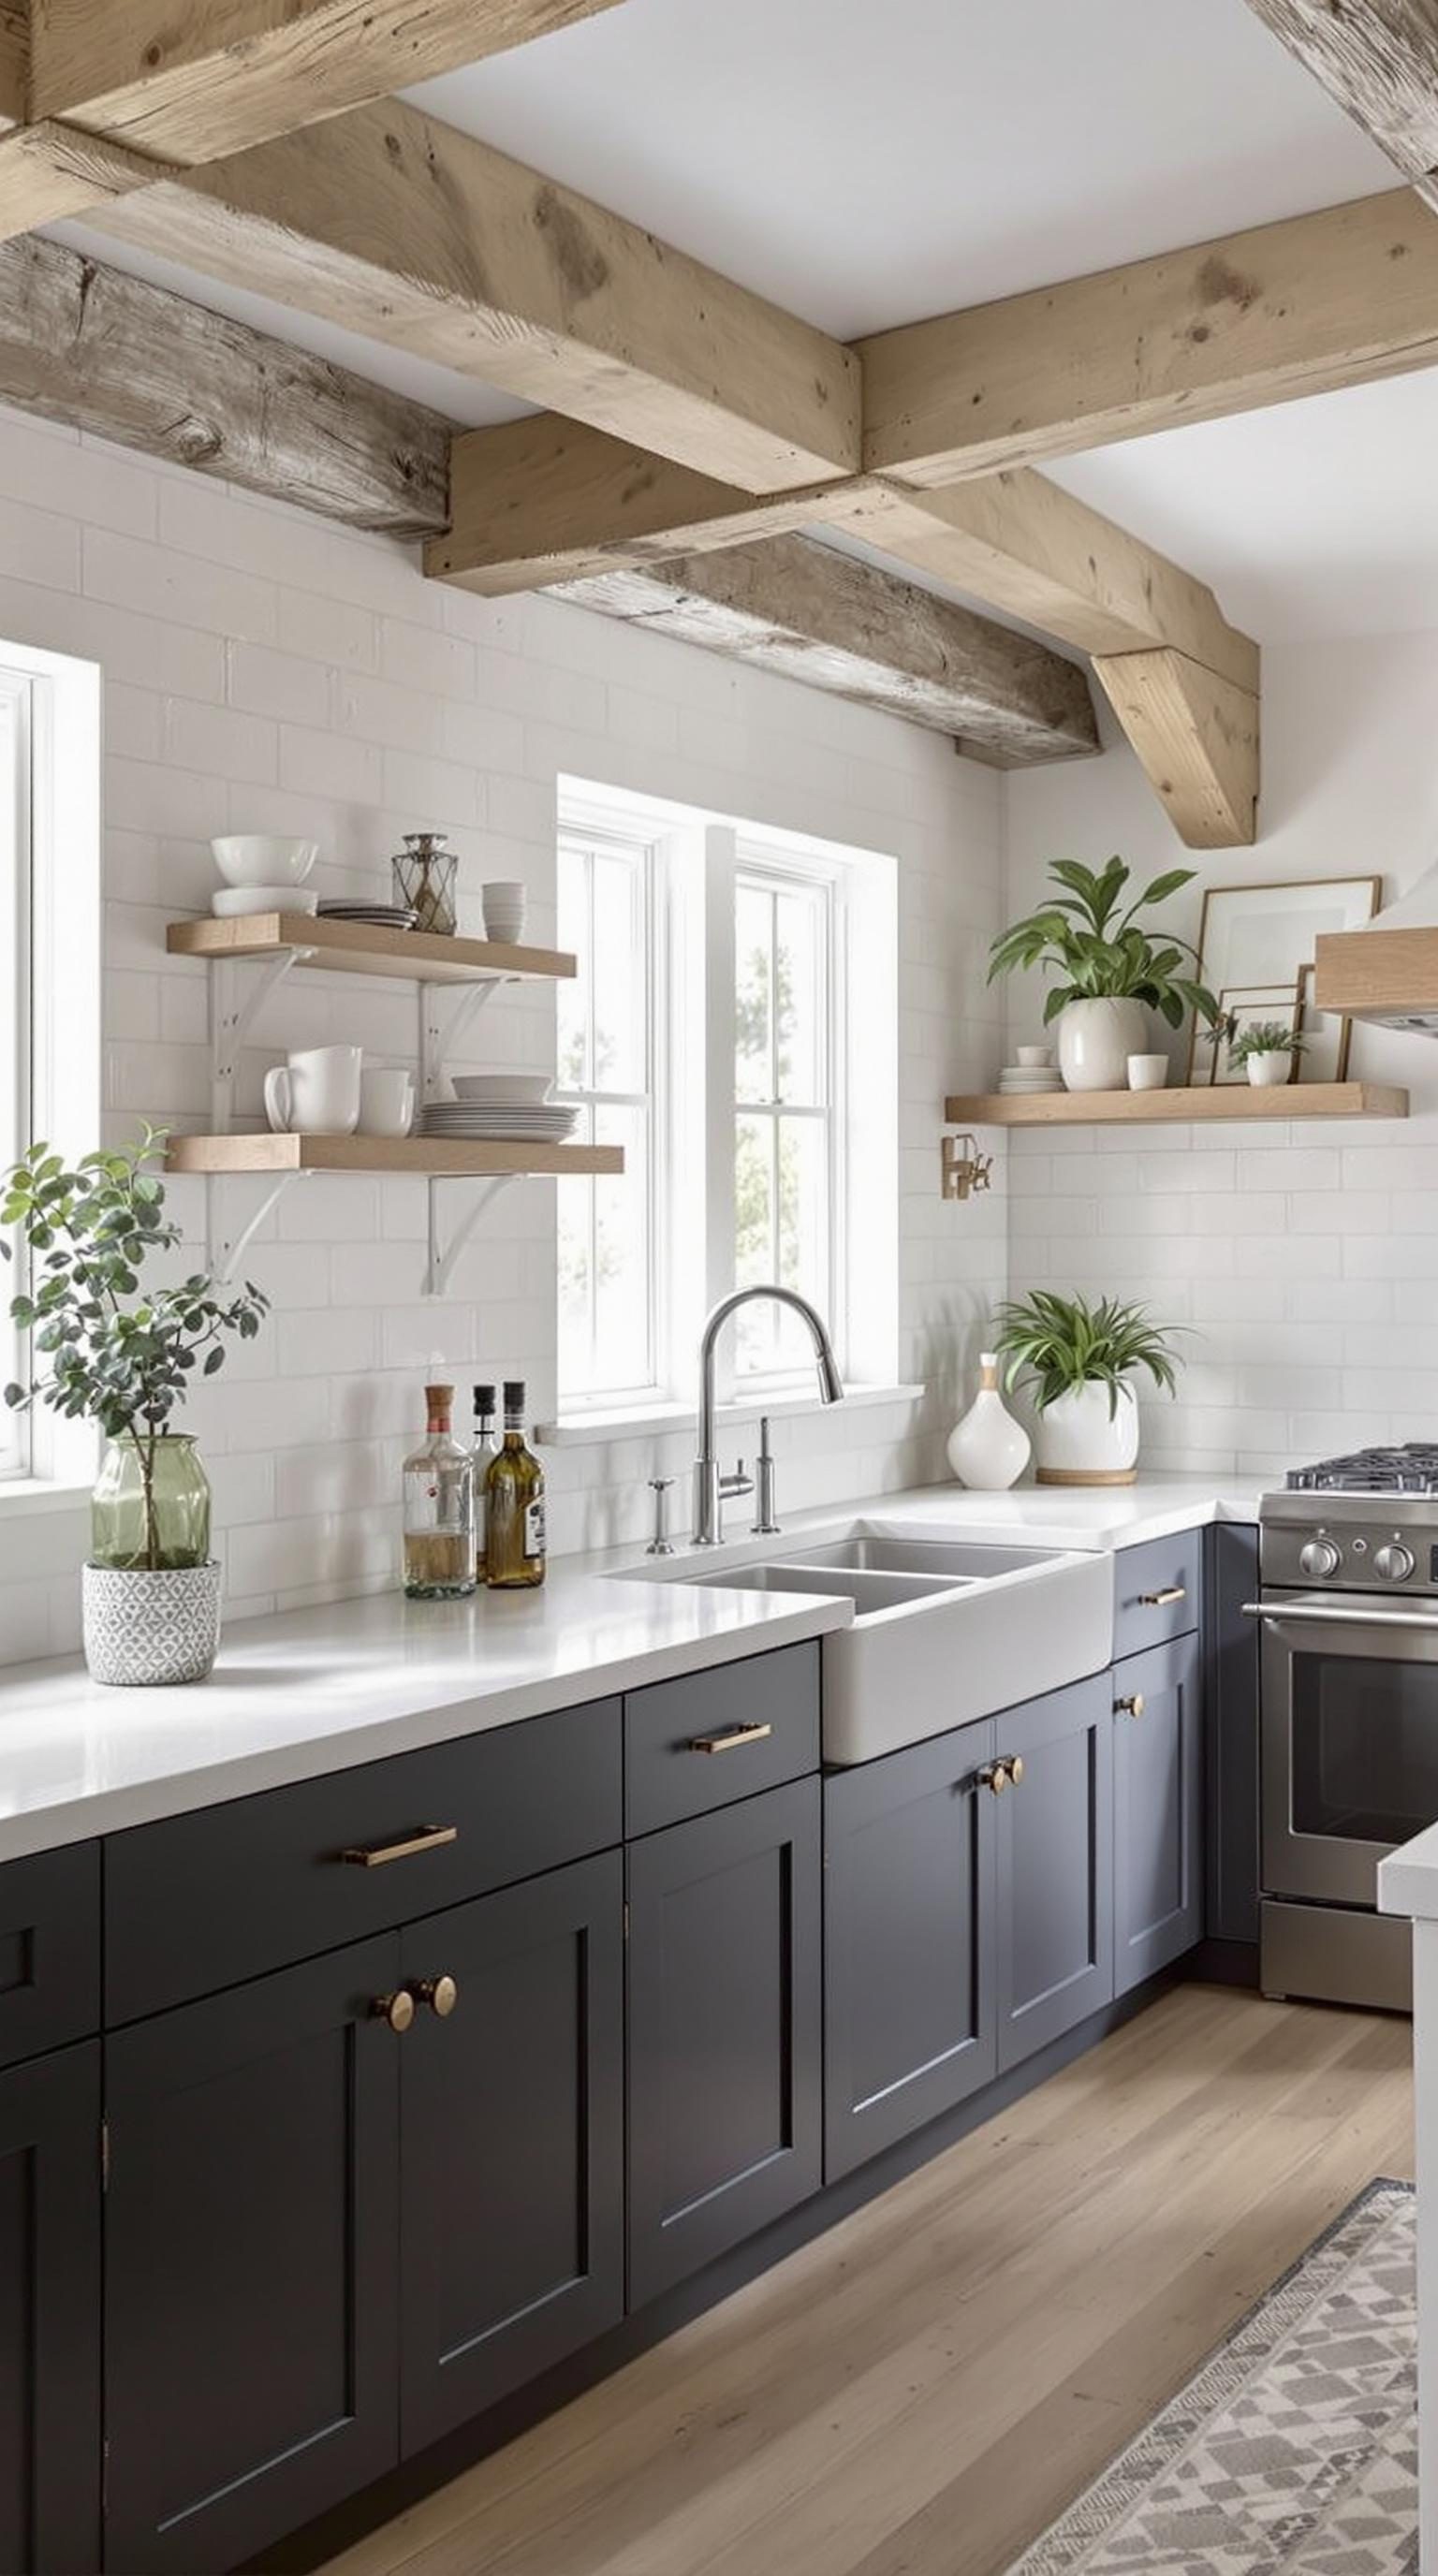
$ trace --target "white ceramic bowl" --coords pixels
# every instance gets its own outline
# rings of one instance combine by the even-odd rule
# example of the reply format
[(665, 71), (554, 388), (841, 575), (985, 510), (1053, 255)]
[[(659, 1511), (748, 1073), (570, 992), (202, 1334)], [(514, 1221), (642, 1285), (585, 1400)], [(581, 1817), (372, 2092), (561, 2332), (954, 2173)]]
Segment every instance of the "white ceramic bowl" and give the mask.
[(297, 886), (307, 878), (318, 856), (319, 846), (315, 841), (263, 835), (233, 835), (212, 840), (211, 847), (219, 873), (231, 887), (271, 890), (278, 885)]
[(544, 1074), (535, 1075), (519, 1072), (496, 1072), (480, 1075), (454, 1076), (452, 1086), (457, 1100), (480, 1103), (498, 1101), (508, 1105), (525, 1103), (544, 1104), (552, 1088), (552, 1077)]
[(300, 914), (313, 918), (317, 911), (319, 895), (291, 885), (245, 885), (216, 890), (211, 902), (212, 915), (217, 918), (234, 918), (272, 912)]

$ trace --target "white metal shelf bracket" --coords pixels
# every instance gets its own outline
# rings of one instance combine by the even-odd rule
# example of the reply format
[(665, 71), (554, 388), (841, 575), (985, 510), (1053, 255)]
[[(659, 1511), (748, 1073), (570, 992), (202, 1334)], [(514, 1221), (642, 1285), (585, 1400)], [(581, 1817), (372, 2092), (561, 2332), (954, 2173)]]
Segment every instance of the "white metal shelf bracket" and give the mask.
[[(209, 1002), (210, 1020), (212, 1133), (222, 1135), (232, 1132), (239, 1056), (259, 1011), (295, 966), (308, 962), (315, 953), (311, 948), (292, 947), (267, 958), (252, 960), (219, 960), (212, 965)], [(246, 978), (244, 970), (252, 965), (255, 971)]]
[(438, 1100), (446, 1068), (473, 1019), (506, 983), (515, 983), (523, 979), (496, 975), (475, 981), (465, 989), (462, 999), (452, 1013), (441, 1010), (440, 996), (447, 988), (431, 981), (419, 985), (419, 1037), (420, 1097), (423, 1102)]
[(239, 1266), (257, 1232), (294, 1182), (311, 1176), (302, 1170), (290, 1170), (280, 1175), (265, 1192), (250, 1219), (238, 1230), (225, 1222), (223, 1187), (227, 1181), (232, 1185), (234, 1176), (213, 1174), (206, 1175), (206, 1217), (207, 1267), (217, 1286), (232, 1285)]
[(482, 1184), (447, 1242), (443, 1242), (440, 1221), (440, 1192), (444, 1185), (443, 1177), (431, 1176), (428, 1186), (429, 1217), (428, 1252), (424, 1294), (431, 1298), (443, 1297), (449, 1288), (457, 1261), (469, 1243), (480, 1220), (501, 1192), (522, 1175), (508, 1172), (494, 1177)]

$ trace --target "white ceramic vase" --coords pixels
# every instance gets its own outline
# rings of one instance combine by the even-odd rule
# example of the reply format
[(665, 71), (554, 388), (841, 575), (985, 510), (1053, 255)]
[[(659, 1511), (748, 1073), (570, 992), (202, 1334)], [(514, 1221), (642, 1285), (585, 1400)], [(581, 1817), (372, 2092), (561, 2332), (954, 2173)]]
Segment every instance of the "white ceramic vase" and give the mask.
[(214, 1665), (220, 1635), (221, 1567), (216, 1560), (196, 1566), (158, 1571), (117, 1569), (86, 1563), (82, 1571), (83, 1644), (87, 1666), (94, 1681), (115, 1686), (171, 1685), (204, 1680)]
[(998, 1385), (998, 1363), (995, 1354), (985, 1353), (980, 1357), (980, 1387), (972, 1405), (951, 1433), (947, 1445), (948, 1461), (956, 1478), (970, 1490), (1003, 1491), (1013, 1486), (1028, 1464), (1031, 1445), (1027, 1434), (1005, 1407)]
[(1038, 1413), (1036, 1428), (1037, 1480), (1042, 1484), (1083, 1485), (1125, 1484), (1135, 1481), (1139, 1443), (1138, 1406), (1131, 1386), (1119, 1386), (1115, 1411), (1110, 1411), (1110, 1387), (1096, 1380), (1066, 1392)]
[(1065, 1087), (1071, 1091), (1122, 1090), (1128, 1086), (1128, 1058), (1147, 1052), (1148, 1026), (1145, 1004), (1133, 999), (1104, 998), (1078, 1000), (1065, 1006), (1057, 1021), (1059, 1061)]
[(1263, 1051), (1249, 1055), (1246, 1060), (1246, 1068), (1249, 1082), (1256, 1087), (1267, 1087), (1285, 1084), (1290, 1080), (1293, 1060), (1291, 1050), (1283, 1049)]

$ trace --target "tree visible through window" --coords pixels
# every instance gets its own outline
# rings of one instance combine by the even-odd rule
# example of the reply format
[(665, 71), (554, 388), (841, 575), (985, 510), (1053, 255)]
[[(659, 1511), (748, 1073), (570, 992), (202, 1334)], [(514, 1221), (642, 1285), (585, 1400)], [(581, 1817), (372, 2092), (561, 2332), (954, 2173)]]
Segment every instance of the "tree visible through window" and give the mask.
[[(29, 725), (30, 683), (25, 675), (0, 670), (0, 1169), (8, 1168), (26, 1144), (31, 1042), (29, 906), (30, 819)], [(8, 1383), (24, 1374), (18, 1337), (7, 1316), (10, 1297), (17, 1283), (12, 1266), (0, 1267), (0, 1383)], [(24, 1473), (29, 1463), (25, 1417), (0, 1406), (0, 1476)]]
[[(830, 889), (765, 873), (740, 872), (735, 889), (735, 1283), (742, 1286), (771, 1281), (800, 1290), (827, 1313), (832, 1310), (834, 1282), (830, 1224), (831, 1084), (829, 1032)], [(808, 1343), (801, 1326), (776, 1305), (744, 1309), (736, 1323), (736, 1376), (767, 1376), (804, 1366)]]

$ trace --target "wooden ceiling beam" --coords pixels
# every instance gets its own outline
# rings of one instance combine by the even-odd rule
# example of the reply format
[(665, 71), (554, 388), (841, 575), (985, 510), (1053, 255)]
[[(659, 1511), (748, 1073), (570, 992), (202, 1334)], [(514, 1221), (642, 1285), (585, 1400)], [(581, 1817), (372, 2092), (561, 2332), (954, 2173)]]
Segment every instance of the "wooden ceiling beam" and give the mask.
[(346, 525), (412, 536), (442, 529), (447, 518), (449, 424), (426, 409), (303, 351), (43, 239), (0, 243), (0, 403), (213, 475), (248, 491), (300, 505)]
[(390, 100), (122, 199), (100, 217), (103, 228), (194, 268), (622, 436), (693, 469), (762, 494), (855, 471), (860, 449), (860, 368), (845, 347), (629, 223), (463, 133)]
[(1438, 364), (1438, 215), (1402, 188), (867, 337), (854, 345), (865, 370), (865, 469), (916, 484), (936, 485)]
[(1438, 11), (1431, 0), (1327, 0), (1248, 0), (1249, 8), (1401, 170), (1430, 207), (1438, 209)]
[(1134, 752), (1186, 847), (1203, 849), (1251, 846), (1256, 839), (1259, 784), (1258, 697), (1172, 650), (1095, 658), (1093, 667)]
[(1004, 768), (1093, 754), (1100, 746), (1086, 677), (1078, 667), (1031, 640), (871, 567), (796, 535), (729, 550), (699, 555), (648, 570), (626, 570), (563, 586), (555, 595), (659, 634), (715, 651), (958, 737), (962, 749)]

